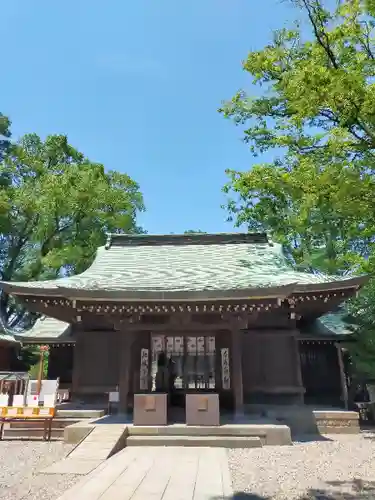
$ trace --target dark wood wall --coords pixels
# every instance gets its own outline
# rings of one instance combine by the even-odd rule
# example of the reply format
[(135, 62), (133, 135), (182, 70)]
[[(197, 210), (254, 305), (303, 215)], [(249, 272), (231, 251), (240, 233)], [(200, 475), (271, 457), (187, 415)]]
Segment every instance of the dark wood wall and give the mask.
[(333, 342), (307, 341), (300, 341), (299, 346), (301, 361), (301, 367), (303, 383), (305, 388), (305, 403), (315, 405), (342, 406), (341, 393), (340, 369), (339, 367), (337, 349)]
[(13, 348), (8, 345), (0, 345), (0, 371), (7, 371), (11, 369), (11, 362), (13, 350)]
[(103, 394), (109, 391), (114, 391), (119, 382), (119, 362), (121, 353), (120, 350), (120, 333), (115, 331), (79, 331), (75, 333), (76, 339), (76, 344), (74, 350), (73, 389), (73, 394)]
[[(242, 346), (243, 388), (245, 404), (280, 404), (303, 403), (318, 405), (333, 405), (340, 404), (341, 388), (337, 352), (334, 344), (298, 341), (299, 333), (291, 329), (276, 329), (266, 328), (258, 330), (253, 329), (243, 333)], [(121, 337), (128, 333), (116, 331), (80, 331), (75, 333), (76, 343), (75, 348), (67, 348), (64, 353), (57, 348), (51, 350), (51, 370), (48, 375), (52, 378), (58, 377), (69, 383), (69, 365), (73, 363), (73, 394), (80, 396), (88, 394), (101, 395), (116, 388), (120, 381), (120, 368), (124, 353), (121, 349)], [(134, 334), (130, 360), (130, 393), (139, 392), (139, 375), (141, 347), (150, 348), (150, 333), (145, 331)], [(220, 355), (217, 355), (217, 385), (224, 407), (232, 407), (234, 374), (235, 366), (231, 365), (231, 391), (221, 391), (220, 366)], [(231, 348), (231, 331), (217, 332), (217, 354), (223, 346)]]
[(73, 371), (73, 367), (74, 345), (61, 345), (57, 346), (51, 345), (50, 348), (48, 362), (48, 371), (47, 375), (48, 379), (60, 379), (60, 386), (66, 385), (70, 387), (72, 383)]
[(301, 382), (297, 341), (295, 333), (290, 330), (266, 330), (256, 331), (252, 330), (245, 333), (243, 339), (243, 375), (244, 397), (245, 404), (287, 404), (295, 402), (300, 402), (303, 395), (303, 388)]

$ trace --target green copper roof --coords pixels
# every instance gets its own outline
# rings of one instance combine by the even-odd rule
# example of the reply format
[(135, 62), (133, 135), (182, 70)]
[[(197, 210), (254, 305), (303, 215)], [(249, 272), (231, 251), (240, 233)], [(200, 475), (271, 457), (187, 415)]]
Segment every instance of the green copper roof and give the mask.
[(0, 331), (0, 343), (4, 344), (11, 344), (18, 343), (18, 342), (14, 337), (13, 335), (5, 333), (2, 331)]
[(36, 321), (31, 329), (21, 332), (18, 338), (26, 343), (29, 341), (34, 343), (41, 342), (39, 343), (48, 342), (68, 342), (73, 340), (70, 336), (71, 328), (70, 324), (47, 316), (43, 316)]
[(253, 289), (263, 289), (293, 285), (293, 289), (297, 291), (314, 288), (326, 288), (325, 284), (336, 282), (338, 288), (357, 285), (355, 279), (347, 279), (337, 276), (299, 272), (290, 265), (284, 255), (280, 245), (269, 242), (265, 234), (198, 234), (160, 236), (142, 235), (133, 236), (119, 235), (112, 235), (107, 245), (98, 249), (96, 259), (90, 268), (80, 275), (48, 281), (21, 283), (0, 283), (2, 287), (11, 293), (37, 293), (46, 292), (57, 295), (74, 295), (73, 291), (96, 292), (113, 292), (125, 297), (135, 298), (141, 294), (146, 295), (148, 299), (157, 294), (161, 298), (181, 292), (187, 294), (192, 293), (197, 297), (210, 291), (212, 296), (219, 291), (237, 291)]
[(350, 329), (348, 325), (344, 320), (345, 313), (341, 311), (332, 313), (328, 313), (322, 316), (300, 330), (303, 335), (319, 336), (324, 337), (336, 337), (349, 336), (353, 333)]

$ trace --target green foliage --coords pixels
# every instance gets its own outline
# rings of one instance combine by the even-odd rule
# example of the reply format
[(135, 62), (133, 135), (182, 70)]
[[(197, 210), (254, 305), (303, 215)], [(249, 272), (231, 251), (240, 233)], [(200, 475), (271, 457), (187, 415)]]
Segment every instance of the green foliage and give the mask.
[(206, 232), (199, 230), (188, 230), (183, 232), (185, 233), (183, 234), (207, 234)]
[(11, 135), (10, 128), (10, 124), (11, 126), (9, 119), (6, 117), (1, 113), (0, 114), (0, 161), (2, 160), (4, 155), (9, 149), (10, 145), (10, 141), (9, 139)]
[(245, 138), (254, 153), (260, 153), (273, 148), (287, 148), (288, 153), (306, 154), (312, 152), (327, 152), (332, 156), (340, 155), (373, 159), (372, 151), (375, 145), (374, 115), (375, 111), (375, 84), (372, 80), (375, 74), (374, 23), (372, 8), (369, 3), (359, 0), (342, 0), (333, 12), (323, 7), (324, 3), (318, 0), (300, 0), (296, 2), (307, 16), (311, 31), (305, 39), (297, 23), (294, 29), (282, 29), (274, 33), (273, 42), (261, 50), (249, 53), (243, 67), (252, 77), (252, 82), (264, 89), (263, 95), (254, 99), (239, 91), (221, 110), (226, 116), (231, 117), (238, 123), (245, 123), (249, 125), (245, 132)]
[(324, 270), (340, 272), (356, 264), (371, 268), (373, 262), (362, 258), (373, 252), (373, 238), (375, 225), (374, 169), (375, 125), (375, 81), (374, 12), (372, 3), (354, 0), (340, 2), (335, 10), (330, 11), (319, 0), (297, 0), (296, 4), (307, 18), (310, 30), (306, 38), (297, 24), (291, 29), (282, 29), (276, 32), (271, 43), (259, 51), (251, 52), (244, 63), (244, 69), (251, 75), (252, 83), (263, 89), (259, 97), (251, 97), (241, 90), (219, 110), (244, 128), (244, 138), (255, 156), (266, 151), (274, 151), (275, 159), (272, 163), (256, 165), (250, 172), (228, 171), (229, 181), (224, 190), (229, 196), (227, 208), (230, 216), (238, 225), (245, 224), (252, 230), (269, 230), (275, 239), (283, 243), (296, 261), (303, 267), (315, 265)]
[[(142, 231), (136, 224), (137, 212), (144, 210), (143, 200), (137, 184), (128, 175), (113, 171), (105, 171), (103, 165), (92, 162), (69, 144), (65, 136), (50, 136), (43, 142), (35, 133), (23, 137), (18, 143), (14, 144), (0, 165), (0, 265), (4, 280), (23, 281), (47, 279), (83, 272), (91, 263), (98, 246), (104, 244), (107, 232), (117, 233), (122, 232), (131, 233)], [(3, 295), (3, 309), (6, 308), (13, 327), (23, 319), (23, 313)]]
[[(27, 346), (22, 348), (21, 353), (21, 357), (24, 357), (23, 350), (29, 350), (29, 354), (25, 355), (31, 357), (26, 358), (25, 371), (28, 371), (31, 379), (37, 380), (39, 376), (40, 362), (40, 355), (39, 346)], [(43, 370), (42, 378), (47, 380), (48, 374), (49, 351), (44, 353)]]
[(20, 360), (24, 367), (24, 371), (30, 371), (34, 366), (38, 366), (38, 365), (40, 358), (39, 350), (37, 346), (29, 345), (31, 346), (23, 346), (21, 349), (19, 354)]
[[(229, 180), (223, 191), (228, 195), (227, 209), (230, 217), (238, 225), (245, 225), (251, 230), (268, 230), (275, 240), (281, 242), (297, 264), (304, 268), (312, 268), (335, 273), (342, 273), (349, 269), (373, 273), (375, 269), (374, 235), (375, 231), (375, 2), (371, 0), (342, 0), (338, 3), (319, 0), (291, 0), (303, 21), (303, 31), (298, 22), (290, 29), (284, 28), (275, 32), (271, 43), (259, 50), (251, 52), (243, 64), (244, 70), (250, 75), (252, 84), (260, 89), (254, 97), (240, 91), (218, 111), (244, 129), (244, 140), (255, 157), (266, 152), (274, 154), (274, 161), (256, 165), (248, 172), (228, 171)], [(353, 358), (359, 373), (375, 379), (375, 285), (373, 281), (349, 306), (352, 320), (358, 327), (356, 331), (357, 342), (353, 349)]]
[(365, 379), (375, 382), (375, 280), (372, 280), (366, 288), (365, 293), (361, 293), (356, 300), (349, 304), (349, 321), (351, 322), (355, 338), (355, 342), (348, 345), (354, 365), (358, 374)]

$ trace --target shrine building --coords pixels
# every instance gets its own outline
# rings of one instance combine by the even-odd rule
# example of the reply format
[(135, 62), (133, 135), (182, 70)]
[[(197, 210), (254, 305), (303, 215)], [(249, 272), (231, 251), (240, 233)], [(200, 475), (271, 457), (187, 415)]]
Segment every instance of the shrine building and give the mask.
[(74, 398), (85, 401), (103, 401), (109, 392), (118, 389), (120, 397), (120, 411), (126, 412), (133, 407), (133, 394), (154, 392), (158, 356), (163, 352), (175, 362), (174, 390), (176, 396), (170, 404), (183, 405), (187, 393), (219, 393), (220, 409), (242, 413), (250, 405), (322, 403), (334, 405), (345, 399), (345, 362), (340, 345), (345, 332), (335, 332), (331, 325), (337, 322), (335, 313), (341, 304), (356, 293), (368, 278), (330, 276), (325, 274), (301, 272), (295, 269), (284, 256), (281, 245), (271, 242), (265, 234), (196, 234), (179, 235), (110, 235), (105, 246), (99, 248), (93, 264), (83, 274), (46, 281), (22, 282), (0, 282), (3, 291), (16, 297), (31, 311), (42, 315), (32, 329), (15, 335), (24, 344), (46, 344), (50, 345), (49, 376), (70, 387)]

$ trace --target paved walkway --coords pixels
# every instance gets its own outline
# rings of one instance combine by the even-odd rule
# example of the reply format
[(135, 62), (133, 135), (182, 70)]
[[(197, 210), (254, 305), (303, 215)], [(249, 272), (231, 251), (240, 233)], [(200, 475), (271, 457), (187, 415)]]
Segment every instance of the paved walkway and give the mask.
[(232, 498), (232, 489), (228, 466), (226, 450), (222, 448), (140, 447), (128, 447), (103, 463), (83, 480), (59, 498), (59, 500), (111, 500), (115, 499), (128, 500), (209, 500), (228, 499)]
[(111, 455), (120, 441), (126, 429), (126, 425), (97, 425), (87, 437), (65, 458), (53, 464), (42, 471), (42, 473), (49, 474), (69, 474), (86, 475), (95, 469)]

